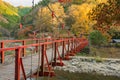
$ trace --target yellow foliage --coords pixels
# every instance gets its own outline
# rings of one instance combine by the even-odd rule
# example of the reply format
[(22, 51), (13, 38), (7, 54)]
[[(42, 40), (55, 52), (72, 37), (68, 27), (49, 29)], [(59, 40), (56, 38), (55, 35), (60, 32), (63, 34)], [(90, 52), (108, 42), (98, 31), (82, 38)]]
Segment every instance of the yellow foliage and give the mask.
[[(52, 12), (48, 9), (48, 7), (44, 7), (41, 9), (40, 7), (39, 10), (38, 9), (37, 16), (35, 17), (35, 25), (36, 27), (39, 27), (40, 25), (42, 28), (43, 26), (41, 26), (41, 24), (43, 24), (43, 22), (45, 22), (44, 27), (45, 25), (53, 26), (55, 28), (56, 26), (58, 26), (58, 23), (60, 23), (60, 22), (64, 22), (63, 19), (65, 17), (64, 9), (63, 6), (60, 5), (60, 3), (57, 2), (53, 4), (49, 4), (50, 9), (51, 8), (51, 9), (54, 13), (59, 18), (59, 21), (55, 18), (55, 15), (54, 18), (52, 18)], [(61, 21), (59, 22), (59, 21)]]
[(105, 3), (108, 1), (106, 0), (86, 0), (85, 3), (84, 3), (80, 5), (75, 5), (75, 4), (70, 6), (69, 9), (69, 15), (73, 16), (74, 17), (76, 21), (72, 26), (72, 30), (76, 35), (85, 34), (89, 34), (90, 31), (91, 33), (92, 27), (95, 23), (97, 21), (91, 21), (88, 16), (88, 13), (95, 7), (96, 7), (97, 4), (101, 3)]
[(109, 0), (86, 0), (87, 3), (92, 3), (96, 5), (97, 4), (101, 3), (105, 3)]
[[(0, 4), (0, 14), (3, 14), (14, 15), (18, 16), (18, 12), (17, 14), (18, 11), (17, 8), (15, 8), (8, 3), (4, 2), (1, 1)], [(14, 10), (12, 9), (10, 8), (14, 8)]]
[(105, 3), (109, 0), (96, 0), (97, 3)]
[(112, 37), (113, 36), (111, 36), (107, 33), (103, 33), (103, 34), (107, 39), (108, 42), (110, 42)]
[(89, 11), (96, 5), (90, 4), (85, 3), (81, 5), (72, 5), (69, 9), (69, 14), (73, 16), (74, 17), (76, 21), (75, 24), (72, 25), (72, 29), (77, 35), (82, 34), (88, 34), (90, 32), (91, 28), (91, 24), (93, 24), (93, 22), (89, 20), (88, 15)]

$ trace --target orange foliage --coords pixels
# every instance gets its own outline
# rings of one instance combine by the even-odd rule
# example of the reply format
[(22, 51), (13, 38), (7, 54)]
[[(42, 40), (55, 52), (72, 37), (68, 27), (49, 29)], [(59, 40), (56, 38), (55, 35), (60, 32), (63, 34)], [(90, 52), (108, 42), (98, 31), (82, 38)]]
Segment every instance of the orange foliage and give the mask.
[(22, 29), (19, 30), (21, 31), (18, 31), (17, 35), (19, 36), (23, 36), (27, 35), (28, 32), (32, 30), (32, 26), (28, 26)]

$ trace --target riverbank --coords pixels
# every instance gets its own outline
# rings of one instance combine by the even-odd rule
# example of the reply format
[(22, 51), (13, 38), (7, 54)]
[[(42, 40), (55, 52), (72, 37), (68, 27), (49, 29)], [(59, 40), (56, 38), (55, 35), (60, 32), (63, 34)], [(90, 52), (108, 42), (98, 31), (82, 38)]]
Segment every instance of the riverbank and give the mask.
[[(75, 73), (67, 71), (59, 70), (55, 70), (56, 76), (52, 77), (49, 77), (39, 78), (39, 80), (120, 80), (120, 78), (115, 76), (105, 76), (97, 74), (91, 73), (93, 74), (85, 73), (81, 73), (75, 72)], [(36, 79), (35, 78), (35, 80), (36, 80)]]
[(93, 73), (102, 75), (107, 76), (115, 76), (120, 77), (120, 59), (106, 58), (92, 57), (87, 57), (75, 56), (73, 57), (72, 58), (72, 59), (68, 61), (64, 61), (65, 66), (61, 67), (58, 66), (54, 68), (56, 69), (54, 70), (60, 70), (67, 71), (75, 73), (77, 72), (78, 73), (89, 73), (89, 74)]

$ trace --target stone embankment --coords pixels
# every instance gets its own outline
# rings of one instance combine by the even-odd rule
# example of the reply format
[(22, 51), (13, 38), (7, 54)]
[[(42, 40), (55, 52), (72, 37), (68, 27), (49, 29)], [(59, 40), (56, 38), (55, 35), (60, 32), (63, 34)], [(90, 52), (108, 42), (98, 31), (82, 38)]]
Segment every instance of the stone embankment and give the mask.
[(86, 57), (82, 57), (77, 56), (73, 57), (72, 58), (72, 59), (68, 61), (64, 61), (65, 66), (61, 67), (55, 67), (55, 69), (60, 70), (62, 70), (72, 72), (87, 73), (92, 73), (101, 74), (105, 76), (116, 76), (120, 77), (120, 59), (103, 58)]

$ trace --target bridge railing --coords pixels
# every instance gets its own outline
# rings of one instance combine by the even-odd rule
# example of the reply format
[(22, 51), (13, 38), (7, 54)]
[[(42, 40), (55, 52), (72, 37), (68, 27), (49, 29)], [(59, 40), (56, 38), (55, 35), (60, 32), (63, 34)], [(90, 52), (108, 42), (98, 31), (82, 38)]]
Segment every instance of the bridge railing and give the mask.
[[(10, 43), (15, 45), (10, 46), (11, 47), (23, 46), (26, 45), (40, 42), (46, 42), (54, 40), (53, 38), (41, 38), (39, 39), (32, 39), (18, 40), (6, 40), (0, 41), (0, 49), (8, 48), (10, 47), (5, 46), (9, 43), (10, 45)], [(4, 63), (5, 59), (5, 51), (1, 51), (0, 54), (0, 62), (3, 63)], [(26, 51), (24, 47), (22, 50), (22, 55), (25, 56), (26, 55)], [(36, 52), (38, 52), (38, 48), (36, 45)], [(16, 45), (13, 43), (19, 43), (19, 45)]]
[[(15, 80), (20, 80), (21, 78), (20, 72), (22, 69), (23, 77), (25, 80), (26, 80), (26, 79), (28, 76), (27, 77), (25, 71), (24, 66), (22, 60), (22, 50), (30, 47), (34, 47), (38, 50), (37, 51), (39, 50), (38, 47), (41, 47), (41, 60), (40, 69), (41, 71), (39, 72), (39, 76), (46, 76), (44, 75), (48, 76), (49, 75), (51, 76), (55, 73), (51, 72), (50, 73), (51, 69), (50, 63), (53, 66), (60, 65), (58, 66), (63, 66), (62, 59), (69, 59), (69, 55), (70, 56), (76, 55), (74, 54), (78, 52), (82, 49), (87, 45), (88, 45), (88, 41), (86, 39), (80, 38), (71, 38), (67, 39), (57, 39), (59, 40), (51, 39), (44, 39), (48, 41), (43, 42), (40, 42), (39, 39), (34, 39), (38, 41), (39, 42), (31, 44), (25, 45), (24, 43), (24, 45), (7, 48), (4, 48), (4, 44), (2, 43), (6, 42), (4, 40), (1, 44), (2, 48), (0, 49), (0, 53), (3, 55), (5, 51), (9, 51), (11, 50), (15, 51)], [(51, 49), (52, 48), (55, 48), (52, 50), (54, 50), (52, 54), (53, 54), (53, 62), (50, 62), (48, 59), (48, 54), (45, 52), (47, 51), (47, 47), (48, 45), (52, 45)], [(49, 72), (44, 72), (44, 68), (46, 64)], [(60, 62), (58, 64), (57, 60), (57, 58)], [(11, 42), (15, 42), (15, 41), (9, 41)], [(29, 40), (25, 40), (23, 41), (27, 41)], [(61, 47), (61, 51), (59, 50)], [(16, 41), (16, 43), (17, 42), (19, 41)], [(3, 56), (2, 57), (4, 60)], [(8, 40), (7, 42), (9, 42)]]

